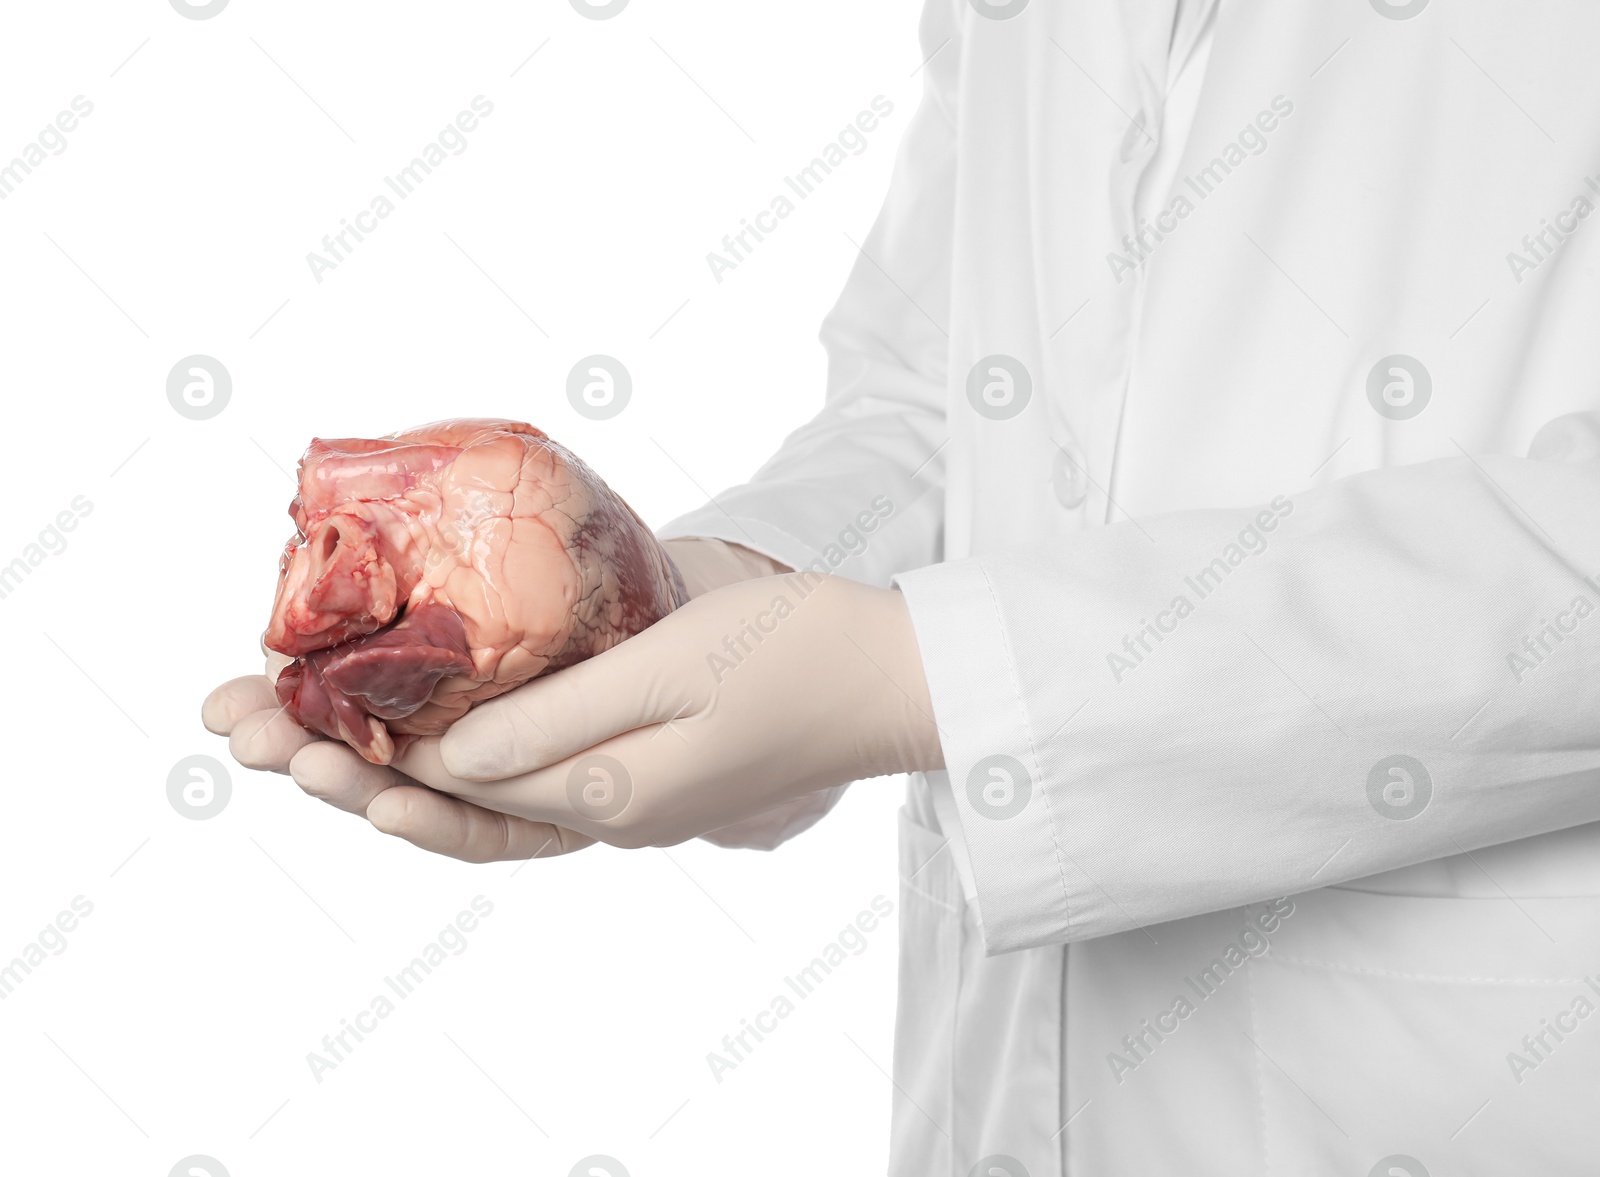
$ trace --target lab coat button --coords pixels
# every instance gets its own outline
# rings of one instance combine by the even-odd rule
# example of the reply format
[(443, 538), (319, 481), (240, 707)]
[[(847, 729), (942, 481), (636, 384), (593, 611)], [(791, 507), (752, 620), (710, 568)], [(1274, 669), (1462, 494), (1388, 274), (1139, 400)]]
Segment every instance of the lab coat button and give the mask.
[(1089, 479), (1080, 454), (1058, 447), (1052, 460), (1051, 481), (1055, 495), (1059, 503), (1068, 510), (1074, 510), (1081, 506), (1086, 499)]

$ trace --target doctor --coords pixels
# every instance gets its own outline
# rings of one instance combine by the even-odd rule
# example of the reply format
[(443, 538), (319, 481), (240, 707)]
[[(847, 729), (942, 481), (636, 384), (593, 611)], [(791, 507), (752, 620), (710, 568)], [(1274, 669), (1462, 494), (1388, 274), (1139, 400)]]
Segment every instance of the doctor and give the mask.
[[(696, 599), (622, 647), (488, 703), (387, 771), (279, 722), (243, 735), (245, 714), (273, 707), (264, 678), (236, 681), (207, 703), (213, 728), (241, 728), (235, 752), (421, 846), (474, 861), (683, 840), (771, 846), (817, 820), (851, 779), (912, 772), (901, 828), (902, 951), (891, 1172), (901, 1175), (1580, 1173), (1600, 1154), (1600, 224), (1600, 8), (1576, 1), (1526, 7), (1487, 0), (929, 0), (922, 23), (926, 87), (882, 213), (822, 334), (831, 360), (827, 403), (749, 482), (664, 529)], [(569, 784), (599, 766), (627, 780), (632, 800), (615, 814)]]

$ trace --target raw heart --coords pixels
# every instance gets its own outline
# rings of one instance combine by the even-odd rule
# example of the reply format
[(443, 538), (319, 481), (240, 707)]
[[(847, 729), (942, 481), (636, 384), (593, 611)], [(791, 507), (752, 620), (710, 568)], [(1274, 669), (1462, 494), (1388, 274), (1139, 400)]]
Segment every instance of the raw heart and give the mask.
[(439, 734), (473, 705), (544, 673), (589, 658), (652, 624), (688, 599), (681, 575), (643, 522), (582, 461), (530, 425), (504, 420), (450, 420), (377, 439), (313, 440), (299, 466), (299, 491), (289, 509), (298, 531), (285, 547), (266, 646), (296, 659), (277, 678), (276, 695), (292, 716), (309, 729), (343, 740), (373, 763), (389, 763), (406, 736)]

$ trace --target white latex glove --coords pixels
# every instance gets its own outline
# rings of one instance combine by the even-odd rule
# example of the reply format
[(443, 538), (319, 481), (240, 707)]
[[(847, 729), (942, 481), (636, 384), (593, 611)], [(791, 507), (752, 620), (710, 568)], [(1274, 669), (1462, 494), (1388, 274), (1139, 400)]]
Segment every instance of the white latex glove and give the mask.
[(741, 545), (704, 537), (683, 537), (662, 541), (662, 545), (680, 571), (691, 599), (712, 590), (739, 582), (789, 572), (788, 566)]
[(287, 659), (269, 653), (266, 674), (235, 678), (212, 691), (202, 706), (202, 723), (213, 733), (229, 737), (230, 754), (245, 767), (291, 775), (304, 791), (342, 810), (366, 818), (379, 831), (404, 838), (423, 849), (472, 862), (547, 857), (592, 845), (592, 838), (487, 810), (423, 787), (392, 768), (370, 764), (343, 743), (322, 738), (293, 722), (278, 703), (272, 684)]
[(635, 637), (585, 662), (540, 678), (475, 708), (439, 739), (416, 740), (395, 763), (404, 773), (436, 790), (522, 819), (571, 830), (617, 846), (671, 845), (842, 783), (886, 774), (943, 767), (943, 758), (913, 628), (901, 594), (835, 577), (801, 573), (747, 581), (707, 592)]
[[(791, 567), (741, 545), (704, 537), (685, 537), (661, 541), (681, 573), (692, 599), (714, 589), (752, 579), (791, 572)], [(728, 848), (771, 850), (821, 820), (837, 802), (847, 786), (811, 793), (746, 819), (701, 835), (706, 841)]]
[[(202, 722), (213, 733), (229, 737), (230, 753), (244, 767), (290, 775), (304, 792), (344, 811), (367, 818), (377, 830), (406, 839), (422, 849), (473, 862), (524, 859), (568, 852), (592, 844), (592, 840), (573, 832), (487, 810), (424, 787), (395, 769), (370, 764), (341, 743), (320, 738), (292, 721), (277, 702), (272, 684), (289, 658), (266, 650), (266, 674), (235, 678), (212, 691), (202, 706)], [(785, 566), (739, 545), (711, 539), (683, 538), (665, 544), (693, 596), (720, 586), (785, 570)], [(810, 797), (714, 835), (714, 840), (727, 845), (769, 846), (826, 810)]]

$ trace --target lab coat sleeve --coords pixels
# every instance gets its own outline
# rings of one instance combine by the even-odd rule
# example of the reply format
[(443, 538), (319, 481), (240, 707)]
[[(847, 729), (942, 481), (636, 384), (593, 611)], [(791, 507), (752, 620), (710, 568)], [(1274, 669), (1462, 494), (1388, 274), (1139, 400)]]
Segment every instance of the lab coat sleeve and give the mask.
[(973, 872), (987, 952), (1081, 940), (1289, 894), (1600, 819), (1600, 415), (1573, 415), (1544, 428), (1529, 458), (1461, 457), (1365, 473), (1246, 509), (1184, 512), (1117, 523), (1060, 540), (898, 575), (914, 621)]
[(661, 538), (703, 536), (738, 543), (794, 567), (822, 567), (863, 582), (886, 585), (894, 572), (937, 561), (941, 544), (946, 349), (955, 167), (955, 93), (957, 0), (932, 0), (924, 12), (920, 34), (926, 63), (923, 100), (903, 135), (887, 199), (820, 334), (829, 359), (826, 400), (817, 416), (794, 432), (750, 480), (660, 529)]
[[(889, 192), (836, 304), (823, 323), (821, 338), (829, 358), (825, 404), (816, 417), (795, 431), (747, 483), (719, 493), (712, 502), (669, 523), (657, 533), (664, 539), (698, 535), (738, 543), (795, 568), (825, 569), (866, 583), (886, 585), (894, 572), (937, 561), (942, 544), (946, 348), (955, 172), (955, 107), (959, 0), (930, 0), (919, 31), (925, 65), (923, 99), (900, 144)], [(717, 845), (770, 850), (819, 821), (843, 795), (843, 786), (815, 794), (705, 836)]]

